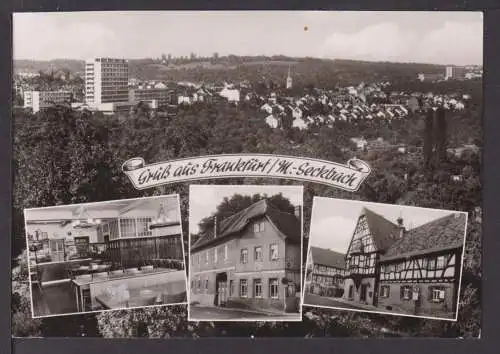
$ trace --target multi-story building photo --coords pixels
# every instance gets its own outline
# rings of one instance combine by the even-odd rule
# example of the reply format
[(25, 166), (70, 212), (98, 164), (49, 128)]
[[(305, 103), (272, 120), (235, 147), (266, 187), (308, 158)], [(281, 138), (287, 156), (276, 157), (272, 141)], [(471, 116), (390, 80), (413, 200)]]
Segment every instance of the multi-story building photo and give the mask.
[[(300, 320), (300, 310), (302, 242), (302, 187), (290, 186), (191, 186), (190, 195), (190, 223), (198, 221), (199, 226), (196, 233), (191, 230), (189, 256), (190, 260), (189, 279), (190, 283), (189, 304), (189, 316), (191, 320), (246, 320), (250, 319), (267, 320)], [(216, 202), (209, 208), (204, 207), (206, 196), (211, 195)]]
[[(322, 198), (315, 198), (315, 205), (311, 223), (311, 244), (310, 251), (313, 257), (316, 247), (327, 245), (336, 250), (344, 249), (345, 255), (344, 261), (343, 291), (328, 294), (312, 291), (306, 292), (303, 303), (306, 305), (348, 309), (360, 311), (377, 312), (452, 320), (456, 319), (459, 294), (463, 251), (464, 247), (467, 221), (467, 213), (461, 212), (400, 206)], [(315, 261), (308, 260), (307, 267), (312, 269), (311, 274), (314, 279), (316, 265), (318, 261), (317, 255)], [(334, 220), (337, 221), (337, 231), (332, 233)], [(327, 220), (332, 220), (332, 228), (327, 228), (328, 224)], [(335, 254), (330, 254), (331, 262), (336, 258)], [(326, 251), (320, 257), (326, 257)]]
[(90, 107), (96, 110), (113, 112), (122, 109), (128, 109), (130, 106), (129, 100), (128, 81), (129, 75), (128, 61), (124, 59), (112, 58), (93, 58), (85, 62), (85, 103)]
[(33, 316), (40, 317), (147, 306), (185, 303), (187, 298), (186, 272), (185, 267), (178, 195), (166, 196), (31, 209), (26, 209), (25, 213)]

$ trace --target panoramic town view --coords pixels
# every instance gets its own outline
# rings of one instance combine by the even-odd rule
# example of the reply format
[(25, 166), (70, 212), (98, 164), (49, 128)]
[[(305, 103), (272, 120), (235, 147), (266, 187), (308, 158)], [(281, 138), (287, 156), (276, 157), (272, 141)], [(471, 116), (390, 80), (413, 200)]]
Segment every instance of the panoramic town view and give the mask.
[[(184, 337), (229, 336), (362, 337), (390, 336), (479, 337), (481, 318), (481, 186), (480, 179), (482, 140), (482, 13), (330, 12), (107, 12), (80, 13), (27, 13), (14, 15), (13, 134), (14, 178), (13, 195), (13, 332), (15, 336)], [(256, 322), (238, 323), (188, 322), (187, 305), (181, 305), (37, 319), (32, 319), (23, 209), (179, 193), (184, 247), (189, 258), (189, 184), (175, 184), (144, 191), (135, 190), (121, 170), (122, 162), (138, 155), (150, 163), (193, 156), (234, 153), (286, 154), (344, 163), (354, 157), (369, 163), (372, 173), (355, 194), (319, 184), (245, 178), (215, 181), (219, 184), (291, 184), (303, 186), (303, 222), (302, 267), (305, 271), (313, 196), (320, 196), (469, 212), (457, 322), (379, 315), (303, 306), (301, 322)], [(321, 295), (313, 292), (319, 302), (328, 302)], [(234, 207), (229, 216), (243, 209)], [(458, 37), (463, 45), (455, 46)]]

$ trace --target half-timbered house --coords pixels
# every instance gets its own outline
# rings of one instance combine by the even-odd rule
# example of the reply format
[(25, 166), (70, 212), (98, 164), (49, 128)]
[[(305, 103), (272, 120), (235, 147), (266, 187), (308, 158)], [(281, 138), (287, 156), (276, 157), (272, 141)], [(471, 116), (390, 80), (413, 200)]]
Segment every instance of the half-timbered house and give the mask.
[(467, 216), (463, 213), (454, 213), (409, 230), (404, 227), (403, 221), (400, 217), (395, 224), (365, 207), (359, 217), (346, 256), (346, 277), (344, 283), (344, 299), (354, 303), (373, 306), (385, 310), (415, 315), (439, 317), (453, 317), (457, 305), (461, 260)]
[(402, 237), (402, 228), (368, 209), (363, 208), (356, 225), (354, 233), (347, 251), (346, 260), (346, 268), (347, 272), (344, 284), (344, 298), (356, 302), (376, 306), (376, 291), (378, 284), (378, 270), (377, 265), (381, 256), (388, 247), (397, 240)]
[(340, 296), (337, 289), (343, 289), (344, 283), (344, 278), (346, 274), (345, 259), (345, 254), (327, 249), (311, 246), (308, 255), (306, 283), (306, 288), (308, 292), (319, 295), (330, 296)]
[(379, 266), (380, 274), (378, 306), (387, 310), (398, 311), (416, 315), (426, 315), (436, 317), (452, 317), (456, 313), (464, 238), (466, 222), (466, 213), (456, 213), (425, 224), (405, 232), (403, 237), (388, 248), (385, 254), (381, 256)]

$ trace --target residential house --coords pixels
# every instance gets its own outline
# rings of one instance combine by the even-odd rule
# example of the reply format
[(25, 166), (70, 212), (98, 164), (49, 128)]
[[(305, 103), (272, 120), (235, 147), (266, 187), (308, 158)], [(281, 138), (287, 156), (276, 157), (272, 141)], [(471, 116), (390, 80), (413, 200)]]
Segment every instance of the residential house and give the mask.
[(305, 285), (305, 289), (310, 293), (327, 296), (335, 296), (335, 289), (343, 289), (344, 279), (346, 275), (345, 254), (322, 248), (311, 246), (309, 251), (307, 265)]
[(215, 219), (215, 226), (213, 231), (202, 236), (191, 246), (190, 253), (191, 266), (190, 271), (191, 291), (190, 302), (207, 306), (221, 306), (298, 312), (298, 292), (301, 287), (301, 208), (297, 205), (295, 214), (283, 212), (274, 207), (268, 200), (264, 199), (219, 222)]

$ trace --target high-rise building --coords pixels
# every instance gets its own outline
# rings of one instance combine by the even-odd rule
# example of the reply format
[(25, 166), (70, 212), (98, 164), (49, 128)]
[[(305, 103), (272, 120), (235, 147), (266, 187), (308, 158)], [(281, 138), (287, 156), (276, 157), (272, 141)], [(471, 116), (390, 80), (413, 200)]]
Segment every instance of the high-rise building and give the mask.
[(447, 66), (445, 70), (445, 79), (447, 80), (453, 77), (453, 69), (455, 69), (451, 66)]
[(129, 99), (128, 88), (128, 63), (125, 59), (105, 58), (94, 58), (96, 59), (87, 60), (85, 64), (85, 101), (91, 107), (98, 109), (102, 106), (113, 106), (116, 104), (128, 104)]

